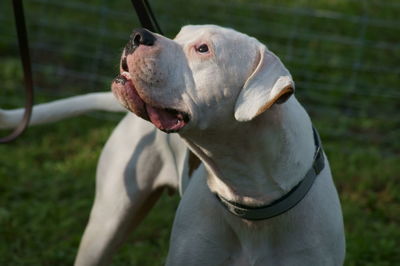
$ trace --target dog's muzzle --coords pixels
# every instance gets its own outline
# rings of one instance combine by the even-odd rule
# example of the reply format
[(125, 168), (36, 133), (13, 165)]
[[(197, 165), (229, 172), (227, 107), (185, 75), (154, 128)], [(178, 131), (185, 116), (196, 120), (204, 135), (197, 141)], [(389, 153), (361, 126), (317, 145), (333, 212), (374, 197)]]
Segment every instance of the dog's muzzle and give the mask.
[(123, 106), (140, 117), (151, 122), (159, 129), (168, 133), (177, 132), (183, 128), (190, 120), (188, 114), (175, 109), (156, 104), (146, 96), (146, 92), (137, 88), (132, 77), (133, 73), (131, 68), (133, 68), (132, 64), (128, 65), (128, 58), (133, 55), (140, 46), (146, 46), (150, 48), (156, 44), (157, 40), (156, 35), (145, 29), (136, 29), (131, 33), (129, 40), (124, 49), (121, 61), (121, 73), (116, 77), (112, 83), (112, 90), (117, 99), (120, 101)]

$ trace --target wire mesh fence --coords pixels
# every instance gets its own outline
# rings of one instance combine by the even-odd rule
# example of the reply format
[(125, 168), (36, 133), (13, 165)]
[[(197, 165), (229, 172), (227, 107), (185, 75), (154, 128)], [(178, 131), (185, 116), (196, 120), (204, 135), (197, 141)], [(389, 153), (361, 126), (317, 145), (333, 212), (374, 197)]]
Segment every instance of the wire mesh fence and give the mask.
[[(296, 83), (297, 95), (318, 125), (323, 136), (333, 138), (343, 138), (364, 144), (378, 145), (391, 154), (398, 154), (400, 150), (400, 87), (399, 83), (400, 73), (400, 22), (398, 18), (400, 3), (396, 1), (361, 0), (273, 1), (225, 1), (197, 0), (187, 1), (179, 0), (167, 1), (150, 1), (161, 26), (168, 37), (173, 37), (184, 24), (217, 24), (234, 28), (257, 38), (263, 42), (282, 59), (292, 74)], [(120, 53), (132, 29), (140, 26), (130, 1), (109, 1), (103, 0), (79, 1), (25, 0), (25, 5), (32, 56), (35, 86), (38, 102), (93, 91), (108, 90), (112, 79), (117, 73)], [(16, 42), (16, 36), (10, 1), (1, 1), (0, 9), (0, 66), (7, 77), (21, 79)], [(0, 91), (0, 107), (9, 108), (21, 105), (23, 101), (13, 86), (8, 86), (6, 81)], [(95, 116), (102, 119), (110, 119), (109, 115), (100, 112)]]

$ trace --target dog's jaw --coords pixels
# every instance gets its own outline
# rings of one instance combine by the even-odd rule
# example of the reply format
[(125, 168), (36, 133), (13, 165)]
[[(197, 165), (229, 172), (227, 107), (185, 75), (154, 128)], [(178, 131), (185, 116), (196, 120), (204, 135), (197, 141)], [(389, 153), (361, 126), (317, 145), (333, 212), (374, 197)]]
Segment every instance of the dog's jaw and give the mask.
[(114, 95), (123, 106), (140, 117), (146, 120), (150, 120), (148, 116), (145, 109), (145, 104), (139, 95), (130, 77), (129, 73), (123, 72), (113, 80), (111, 88)]
[(146, 97), (143, 97), (137, 89), (132, 80), (131, 76), (128, 72), (124, 71), (116, 77), (112, 83), (112, 90), (114, 94), (123, 106), (140, 117), (151, 122), (159, 129), (167, 133), (174, 133), (180, 131), (189, 121), (189, 115), (186, 113), (175, 109), (158, 106), (153, 103), (146, 101)]
[(174, 109), (163, 108), (159, 108), (146, 104), (145, 107), (150, 120), (157, 128), (165, 132), (170, 133), (177, 132), (181, 130), (189, 121), (189, 116), (185, 113), (178, 111)]

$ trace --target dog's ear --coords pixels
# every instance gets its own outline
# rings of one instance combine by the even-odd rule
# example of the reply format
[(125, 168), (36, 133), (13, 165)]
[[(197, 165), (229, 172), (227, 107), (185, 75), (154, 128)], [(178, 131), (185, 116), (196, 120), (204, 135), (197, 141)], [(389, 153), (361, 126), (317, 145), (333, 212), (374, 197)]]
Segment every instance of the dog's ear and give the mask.
[(254, 71), (249, 77), (245, 83), (236, 101), (235, 110), (235, 118), (239, 121), (249, 121), (269, 108), (275, 103), (279, 104), (284, 102), (295, 92), (294, 83), (289, 72), (278, 57), (262, 45), (259, 51), (258, 64)]

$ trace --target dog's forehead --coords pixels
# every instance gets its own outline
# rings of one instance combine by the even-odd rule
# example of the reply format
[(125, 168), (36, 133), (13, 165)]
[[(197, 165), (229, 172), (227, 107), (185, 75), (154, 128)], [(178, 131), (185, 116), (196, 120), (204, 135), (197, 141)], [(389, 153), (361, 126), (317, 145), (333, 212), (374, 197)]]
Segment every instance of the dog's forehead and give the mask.
[(208, 39), (212, 37), (220, 39), (221, 41), (225, 40), (243, 38), (249, 38), (249, 36), (236, 31), (232, 29), (214, 25), (189, 25), (182, 27), (180, 31), (177, 35), (174, 40), (181, 44), (185, 44), (194, 42), (200, 39)]

